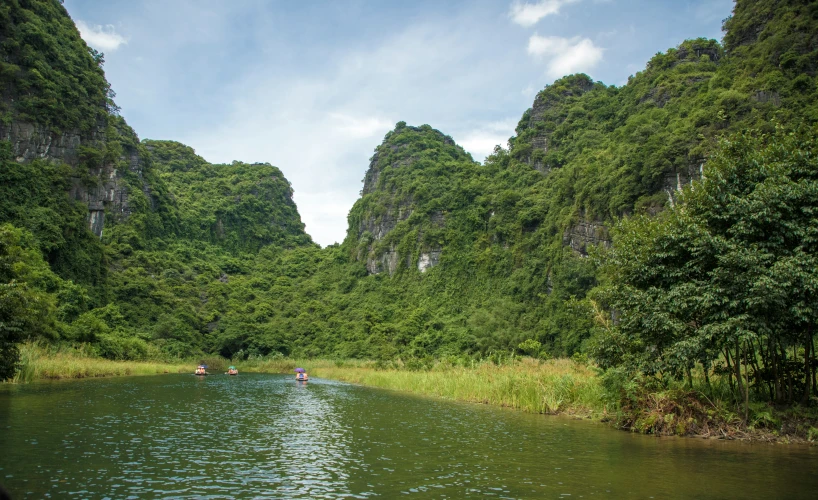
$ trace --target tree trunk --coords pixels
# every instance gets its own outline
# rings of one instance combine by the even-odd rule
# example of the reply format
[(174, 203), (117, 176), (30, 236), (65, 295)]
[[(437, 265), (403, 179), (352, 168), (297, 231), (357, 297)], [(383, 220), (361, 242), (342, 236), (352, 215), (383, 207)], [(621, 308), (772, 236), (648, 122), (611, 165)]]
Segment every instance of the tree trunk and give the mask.
[[(765, 353), (762, 339), (760, 337), (758, 340), (758, 350), (765, 372), (768, 376), (772, 373), (771, 364), (768, 353)], [(769, 380), (764, 384), (767, 388), (769, 393), (769, 398), (771, 402), (774, 401), (774, 380)]]
[(815, 372), (818, 371), (815, 369), (816, 365), (815, 350), (815, 335), (812, 336), (812, 341), (809, 346), (812, 347), (812, 394), (818, 394), (818, 381), (816, 381)]
[(804, 393), (802, 397), (802, 404), (808, 404), (810, 396), (811, 382), (811, 374), (810, 353), (812, 344), (813, 330), (813, 325), (810, 323), (807, 328), (806, 337), (804, 347), (805, 347), (804, 360), (805, 382), (805, 386)]
[(730, 358), (730, 352), (728, 347), (724, 347), (724, 355), (728, 370), (728, 381), (731, 393), (731, 394), (735, 394), (735, 391), (733, 381), (733, 370)]
[(744, 396), (744, 390), (742, 381), (741, 370), (741, 360), (740, 343), (737, 337), (735, 343), (735, 356), (733, 357), (735, 373), (736, 374), (738, 393), (739, 391), (739, 402)]
[(786, 389), (787, 402), (792, 402), (792, 389), (791, 378), (789, 373), (787, 369), (787, 356), (786, 349), (779, 342), (779, 346), (781, 353), (781, 359), (780, 357), (781, 364), (782, 374), (784, 378), (784, 387), (782, 390), (782, 396)]
[(744, 423), (747, 424), (749, 415), (749, 373), (748, 344), (749, 343), (745, 342), (745, 391), (744, 396), (745, 410)]
[[(795, 400), (795, 373), (790, 373), (790, 404)], [(795, 344), (793, 344), (792, 349), (792, 360), (793, 364), (798, 363), (798, 346)]]
[(688, 389), (692, 391), (693, 387), (692, 376), (690, 367), (689, 365), (685, 367), (686, 371)]
[(780, 380), (778, 366), (778, 357), (777, 352), (775, 348), (775, 340), (770, 339), (770, 344), (768, 352), (771, 357), (771, 361), (773, 370), (774, 388), (775, 393), (774, 400), (776, 403), (780, 403), (782, 399), (782, 393)]
[(760, 392), (764, 386), (764, 383), (761, 377), (761, 371), (755, 350), (755, 345), (752, 341), (748, 341), (747, 344), (749, 349), (750, 357), (750, 363), (752, 364), (754, 371), (754, 378), (759, 391)]
[(712, 396), (712, 390), (711, 383), (709, 377), (709, 363), (702, 363), (704, 374), (707, 389), (711, 396)]

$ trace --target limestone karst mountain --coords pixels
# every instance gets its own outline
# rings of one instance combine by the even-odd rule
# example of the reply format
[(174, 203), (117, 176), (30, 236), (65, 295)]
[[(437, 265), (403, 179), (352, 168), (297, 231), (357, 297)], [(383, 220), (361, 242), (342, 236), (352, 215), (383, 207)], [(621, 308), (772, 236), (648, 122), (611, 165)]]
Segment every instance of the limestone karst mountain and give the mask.
[(375, 149), (360, 197), (349, 213), (347, 236), (342, 244), (320, 249), (309, 240), (292, 197), (292, 188), (279, 169), (268, 164), (211, 165), (181, 143), (140, 139), (118, 114), (99, 54), (86, 46), (61, 4), (53, 0), (7, 1), (0, 10), (0, 222), (18, 228), (4, 248), (21, 248), (43, 257), (51, 273), (18, 274), (4, 278), (27, 281), (47, 297), (50, 338), (90, 344), (104, 357), (125, 358), (217, 352), (229, 356), (288, 354), (417, 359), (509, 353), (526, 339), (537, 340), (551, 356), (586, 352), (594, 310), (586, 295), (597, 282), (591, 248), (612, 244), (611, 227), (621, 218), (640, 213), (657, 214), (675, 202), (678, 189), (696, 180), (719, 138), (750, 128), (764, 130), (818, 122), (818, 8), (813, 1), (738, 1), (722, 41), (695, 38), (657, 55), (622, 87), (609, 86), (578, 73), (545, 85), (519, 122), (513, 137), (480, 165), (450, 137), (428, 125), (410, 126), (400, 121)]

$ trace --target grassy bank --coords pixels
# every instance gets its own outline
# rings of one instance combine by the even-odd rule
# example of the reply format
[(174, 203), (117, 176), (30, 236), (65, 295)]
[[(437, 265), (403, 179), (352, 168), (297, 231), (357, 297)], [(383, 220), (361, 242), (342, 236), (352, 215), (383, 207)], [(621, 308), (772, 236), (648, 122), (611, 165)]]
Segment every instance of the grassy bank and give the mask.
[(566, 359), (539, 361), (531, 359), (523, 359), (513, 363), (497, 365), (489, 362), (485, 362), (466, 367), (440, 363), (427, 370), (417, 371), (378, 368), (374, 363), (356, 362), (335, 362), (305, 363), (313, 376), (338, 380), (369, 386), (435, 396), (454, 400), (489, 404), (519, 409), (527, 412), (553, 414), (564, 413), (588, 416), (602, 416), (605, 411), (600, 382), (594, 370), (582, 364)]
[(114, 361), (92, 356), (84, 352), (81, 348), (59, 347), (28, 343), (21, 346), (21, 361), (19, 370), (12, 381), (18, 383), (22, 383), (45, 379), (70, 379), (94, 377), (137, 375), (152, 375), (164, 373), (181, 373), (193, 371), (191, 362), (135, 361)]
[(798, 405), (778, 408), (763, 402), (752, 402), (746, 415), (728, 390), (726, 381), (714, 376), (706, 389), (702, 380), (693, 389), (674, 384), (662, 386), (656, 379), (641, 382), (600, 375), (598, 369), (567, 359), (540, 361), (527, 358), (518, 359), (501, 365), (484, 362), (465, 367), (439, 363), (426, 370), (409, 370), (398, 367), (382, 368), (376, 362), (315, 360), (303, 361), (279, 360), (271, 364), (257, 364), (258, 371), (291, 373), (294, 366), (303, 366), (313, 376), (368, 386), (433, 396), (454, 400), (504, 406), (532, 413), (577, 415), (598, 419), (620, 429), (646, 434), (777, 442), (818, 442), (818, 408)]
[(707, 385), (694, 376), (694, 387), (661, 383), (656, 378), (639, 381), (599, 375), (599, 370), (584, 363), (563, 359), (543, 361), (526, 358), (519, 358), (499, 364), (483, 361), (463, 366), (440, 362), (421, 370), (410, 370), (397, 362), (386, 367), (373, 361), (353, 360), (304, 360), (283, 358), (231, 361), (217, 356), (170, 362), (113, 361), (91, 356), (78, 348), (25, 344), (22, 348), (21, 369), (13, 381), (26, 382), (41, 379), (53, 379), (191, 372), (198, 362), (204, 361), (212, 374), (226, 371), (228, 365), (235, 364), (241, 372), (292, 374), (295, 367), (304, 367), (311, 376), (453, 400), (509, 407), (532, 413), (577, 415), (607, 422), (614, 427), (638, 433), (779, 442), (818, 442), (818, 405), (775, 407), (763, 402), (752, 402), (746, 413), (730, 391), (726, 381), (714, 376)]

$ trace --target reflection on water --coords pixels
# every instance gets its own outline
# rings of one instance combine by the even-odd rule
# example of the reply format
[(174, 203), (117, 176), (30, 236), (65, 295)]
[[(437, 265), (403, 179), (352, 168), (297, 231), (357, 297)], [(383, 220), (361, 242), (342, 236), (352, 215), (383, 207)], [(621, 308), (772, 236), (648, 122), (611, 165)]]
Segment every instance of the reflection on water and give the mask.
[(300, 383), (283, 376), (244, 374), (237, 377), (196, 377), (185, 375), (62, 382), (0, 387), (0, 482), (10, 488), (15, 498), (31, 497), (336, 498), (363, 498), (371, 496), (542, 498), (640, 497), (645, 498), (811, 498), (818, 489), (818, 450), (805, 447), (743, 444), (682, 439), (659, 439), (610, 430), (603, 425), (373, 390), (320, 380)]

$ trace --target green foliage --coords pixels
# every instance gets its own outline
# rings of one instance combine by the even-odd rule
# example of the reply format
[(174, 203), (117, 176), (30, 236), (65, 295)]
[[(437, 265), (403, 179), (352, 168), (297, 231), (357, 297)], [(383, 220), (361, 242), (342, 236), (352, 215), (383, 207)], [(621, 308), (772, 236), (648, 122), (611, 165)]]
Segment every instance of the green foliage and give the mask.
[(0, 226), (0, 380), (11, 378), (15, 373), (19, 359), (18, 344), (25, 339), (37, 336), (52, 337), (55, 333), (54, 317), (55, 313), (54, 297), (39, 288), (46, 282), (56, 279), (51, 272), (37, 249), (33, 248), (32, 235), (7, 223)]
[(87, 132), (96, 127), (110, 111), (117, 111), (112, 99), (114, 95), (102, 71), (103, 55), (87, 46), (61, 4), (53, 0), (8, 0), (0, 8), (0, 85), (3, 89), (3, 97), (0, 101), (0, 113), (9, 113), (17, 119), (39, 123), (57, 131), (76, 130)]
[(519, 350), (526, 354), (534, 356), (538, 355), (542, 344), (540, 342), (533, 339), (528, 339), (521, 343), (517, 346)]
[[(270, 164), (210, 165), (189, 147), (170, 141), (141, 141), (116, 112), (102, 69), (103, 56), (85, 46), (60, 4), (43, 0), (13, 0), (0, 7), (0, 128), (16, 122), (38, 124), (54, 131), (79, 131), (81, 141), (75, 166), (40, 160), (17, 163), (7, 142), (0, 142), (0, 222), (14, 224), (10, 246), (51, 267), (2, 281), (21, 294), (8, 308), (19, 313), (42, 296), (38, 334), (81, 342), (110, 359), (198, 356), (214, 352), (235, 359), (269, 359), (283, 356), (365, 358), (422, 369), (441, 359), (462, 364), (479, 358), (503, 364), (520, 352), (533, 356), (572, 356), (583, 365), (589, 352), (612, 373), (655, 375), (657, 380), (690, 378), (691, 368), (732, 376), (753, 372), (753, 387), (768, 387), (779, 400), (785, 384), (788, 398), (805, 389), (806, 334), (814, 324), (814, 145), (807, 136), (774, 131), (773, 120), (792, 126), (818, 123), (816, 92), (815, 6), (802, 1), (766, 2), (740, 0), (725, 27), (724, 46), (708, 38), (689, 40), (654, 57), (622, 87), (607, 86), (582, 74), (563, 77), (540, 91), (532, 108), (524, 112), (507, 149), (498, 146), (482, 165), (439, 130), (398, 122), (375, 150), (361, 195), (349, 214), (345, 242), (320, 250), (305, 233), (287, 179)], [(87, 206), (73, 200), (103, 188), (102, 172), (114, 171), (128, 203), (107, 206), (102, 239), (90, 234)], [(663, 397), (676, 419), (692, 408), (685, 390)], [(645, 430), (678, 427), (658, 412), (640, 421)], [(679, 195), (677, 188), (696, 182), (704, 163), (705, 181)], [(638, 384), (630, 388), (633, 401), (643, 401)], [(9, 332), (10, 346), (23, 337)], [(769, 425), (760, 409), (758, 425)]]
[[(706, 372), (716, 364), (732, 362), (740, 394), (751, 369), (757, 392), (779, 401), (785, 398), (781, 383), (788, 385), (786, 400), (809, 397), (812, 373), (807, 359), (805, 369), (799, 372), (798, 363), (788, 364), (786, 347), (792, 347), (792, 359), (797, 356), (796, 346), (804, 345), (803, 358), (810, 358), (817, 312), (814, 307), (818, 285), (815, 215), (818, 211), (818, 143), (815, 129), (803, 129), (793, 133), (780, 126), (772, 136), (750, 131), (723, 141), (704, 169), (704, 179), (684, 192), (677, 206), (653, 218), (641, 216), (622, 221), (615, 234), (613, 248), (602, 256), (608, 282), (597, 294), (617, 316), (616, 324), (600, 331), (594, 354), (603, 366), (623, 366), (647, 374), (663, 373), (680, 379), (699, 363)], [(747, 386), (740, 397), (747, 403)]]
[(274, 244), (283, 248), (291, 248), (311, 243), (292, 199), (293, 193), (291, 186), (279, 169), (268, 164), (247, 164), (235, 162), (229, 165), (212, 165), (207, 163), (190, 148), (172, 141), (144, 141), (159, 174), (177, 200), (179, 212), (179, 235), (191, 239), (212, 243), (233, 251), (255, 252), (265, 245)]
[(63, 164), (54, 164), (41, 160), (36, 160), (29, 163), (17, 163), (12, 157), (9, 141), (0, 141), (0, 221), (13, 223), (17, 227), (25, 228), (33, 234), (37, 246), (57, 274), (67, 279), (71, 279), (91, 286), (102, 285), (106, 271), (103, 264), (103, 251), (98, 238), (89, 232), (86, 218), (88, 211), (86, 206), (69, 198), (68, 194), (73, 182), (74, 174), (70, 168)]

